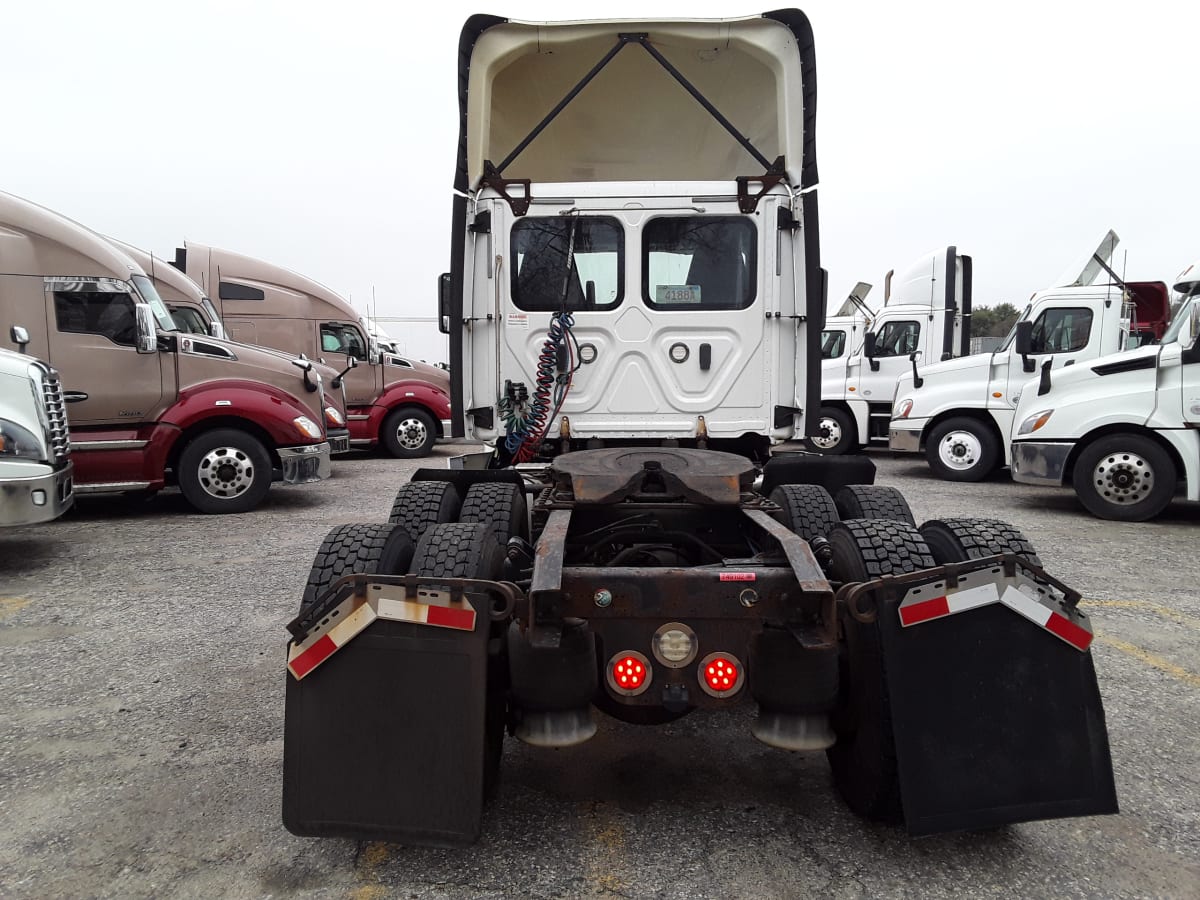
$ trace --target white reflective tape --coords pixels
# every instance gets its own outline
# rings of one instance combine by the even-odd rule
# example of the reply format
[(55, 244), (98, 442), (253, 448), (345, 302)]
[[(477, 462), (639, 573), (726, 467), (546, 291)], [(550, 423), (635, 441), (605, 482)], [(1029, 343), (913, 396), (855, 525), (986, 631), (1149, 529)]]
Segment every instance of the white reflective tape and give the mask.
[(378, 598), (379, 616), (384, 619), (416, 623), (426, 623), (428, 616), (429, 606), (425, 604), (382, 597)]
[(1000, 597), (1002, 603), (1041, 627), (1045, 627), (1052, 614), (1051, 610), (1029, 597), (1018, 589), (1009, 586)]
[(962, 589), (952, 592), (947, 592), (946, 598), (950, 614), (969, 610), (999, 602), (1000, 598), (998, 587), (993, 582), (975, 587)]

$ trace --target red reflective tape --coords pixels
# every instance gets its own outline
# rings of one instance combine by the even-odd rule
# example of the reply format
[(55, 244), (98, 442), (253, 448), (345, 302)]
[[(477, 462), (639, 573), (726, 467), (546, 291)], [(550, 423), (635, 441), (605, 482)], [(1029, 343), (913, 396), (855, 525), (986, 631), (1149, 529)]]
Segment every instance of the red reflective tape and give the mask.
[(310, 647), (298, 656), (290, 663), (289, 667), (297, 679), (303, 678), (317, 666), (337, 650), (338, 646), (329, 635), (324, 635)]
[(475, 624), (475, 611), (471, 609), (454, 608), (439, 606), (428, 606), (426, 624), (468, 631), (473, 631)]
[(756, 581), (756, 573), (748, 572), (724, 572), (719, 574), (719, 580), (722, 582), (752, 582)]
[(1091, 633), (1058, 613), (1052, 613), (1045, 625), (1046, 629), (1078, 649), (1084, 651), (1088, 649), (1093, 638)]
[(899, 611), (902, 625), (907, 626), (950, 615), (949, 603), (947, 597), (943, 596), (900, 607)]

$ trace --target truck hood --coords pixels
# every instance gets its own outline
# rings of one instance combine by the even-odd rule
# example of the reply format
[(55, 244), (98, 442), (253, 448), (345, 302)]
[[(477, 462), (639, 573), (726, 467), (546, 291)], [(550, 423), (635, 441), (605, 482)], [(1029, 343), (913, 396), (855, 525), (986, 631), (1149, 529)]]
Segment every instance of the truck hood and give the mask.
[(401, 381), (414, 380), (426, 382), (436, 387), (448, 395), (450, 391), (450, 383), (449, 372), (438, 367), (392, 355), (385, 353), (385, 384), (390, 385)]
[[(323, 402), (320, 392), (305, 389), (303, 371), (291, 362), (296, 357), (259, 347), (200, 335), (178, 334), (181, 387), (218, 379), (241, 379), (264, 382), (294, 395), (304, 405), (313, 409), (318, 422), (323, 422)], [(314, 370), (319, 372), (327, 389), (334, 373), (326, 366), (314, 362)]]
[(1114, 389), (1119, 389), (1131, 380), (1155, 379), (1154, 373), (1162, 346), (1150, 345), (1108, 355), (1061, 369), (1054, 369), (1051, 374), (1051, 394), (1057, 395), (1060, 390), (1071, 390), (1074, 385), (1102, 376), (1105, 382)]
[[(992, 361), (992, 354), (981, 353), (938, 362), (924, 366), (918, 365), (918, 371), (927, 384), (931, 381), (940, 382), (950, 379), (957, 381), (977, 377), (986, 382)], [(898, 399), (913, 392), (913, 375), (910, 367), (898, 379), (897, 391), (896, 395)], [(978, 372), (978, 376), (971, 374)]]

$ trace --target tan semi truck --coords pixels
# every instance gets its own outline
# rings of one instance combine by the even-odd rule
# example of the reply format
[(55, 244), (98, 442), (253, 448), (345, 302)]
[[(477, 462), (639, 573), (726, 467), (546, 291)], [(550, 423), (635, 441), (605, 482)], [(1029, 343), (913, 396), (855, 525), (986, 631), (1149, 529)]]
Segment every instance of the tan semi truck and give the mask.
[[(265, 350), (280, 358), (281, 370), (291, 376), (295, 361), (305, 362), (301, 358), (279, 351), (239, 344), (228, 340), (222, 324), (211, 302), (197, 284), (172, 265), (139, 248), (110, 238), (118, 248), (126, 253), (146, 271), (180, 331), (213, 338), (205, 343), (223, 345), (235, 353), (243, 346), (255, 353)], [(332, 456), (350, 451), (350, 435), (346, 425), (345, 390), (337, 371), (319, 362), (308, 362), (321, 377), (322, 391), (320, 408), (313, 411), (323, 418)]]
[(179, 331), (144, 269), (100, 235), (61, 215), (11, 195), (0, 193), (0, 306), (4, 338), (15, 343), (15, 329), (25, 329), (30, 354), (50, 362), (60, 373), (70, 424), (77, 493), (152, 492), (175, 483), (193, 508), (206, 513), (245, 512), (259, 504), (274, 481), (296, 485), (328, 477), (330, 450), (321, 420), (321, 378), (304, 360), (293, 366), (258, 348), (229, 346)]
[(427, 456), (437, 438), (448, 436), (450, 413), (450, 380), (444, 371), (382, 352), (363, 318), (337, 293), (295, 272), (233, 252), (189, 242), (177, 249), (174, 265), (199, 284), (212, 298), (228, 333), (236, 340), (305, 355), (331, 362), (348, 361), (344, 376), (351, 444), (358, 449), (369, 449), (380, 444), (394, 457), (409, 458)]

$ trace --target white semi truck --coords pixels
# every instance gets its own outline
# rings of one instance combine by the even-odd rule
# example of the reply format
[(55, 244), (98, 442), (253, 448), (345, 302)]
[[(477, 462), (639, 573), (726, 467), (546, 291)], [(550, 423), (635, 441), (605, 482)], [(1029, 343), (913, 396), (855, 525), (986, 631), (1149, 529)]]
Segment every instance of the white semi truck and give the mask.
[[(859, 343), (849, 342), (848, 351), (837, 357), (824, 357), (821, 375), (821, 399), (818, 421), (810, 445), (821, 453), (838, 454), (850, 453), (868, 444), (886, 443), (896, 381), (920, 361), (947, 359), (968, 353), (970, 333), (972, 258), (958, 254), (953, 246), (923, 256), (894, 278), (894, 272), (888, 272), (884, 305), (878, 312), (865, 317)], [(853, 337), (857, 316), (844, 323)]]
[[(57, 372), (45, 363), (24, 354), (0, 348), (0, 526), (28, 525), (53, 520), (70, 509), (74, 501), (68, 425), (63, 393)], [(10, 337), (14, 344), (23, 348), (31, 338), (23, 327), (13, 325)]]
[(1185, 299), (1159, 344), (1103, 357), (1067, 370), (1042, 369), (1040, 377), (1024, 387), (1015, 411), (1016, 427), (1012, 443), (1012, 475), (1017, 482), (1044, 485), (1072, 484), (1083, 507), (1100, 518), (1140, 522), (1158, 516), (1176, 496), (1200, 501), (1200, 263), (1196, 263), (1184, 271), (1173, 286)]
[(1161, 338), (1169, 315), (1168, 289), (1163, 282), (1123, 282), (1110, 267), (1119, 238), (1110, 230), (1080, 268), (1073, 267), (1053, 286), (1034, 294), (1003, 344), (996, 351), (928, 365), (901, 375), (895, 389), (895, 405), (889, 429), (889, 447), (895, 452), (923, 452), (933, 473), (946, 480), (977, 481), (1011, 462), (1009, 438), (1022, 388), (1040, 368), (1065, 368)]
[(648, 725), (752, 703), (751, 735), (776, 749), (827, 752), (837, 789), (856, 813), (926, 833), (1117, 809), (1102, 711), (1079, 596), (1047, 574), (1015, 528), (990, 520), (936, 519), (916, 528), (902, 495), (874, 483), (868, 458), (767, 454), (818, 409), (824, 278), (819, 262), (815, 147), (816, 81), (811, 27), (797, 9), (738, 19), (536, 23), (472, 16), (459, 38), (461, 135), (454, 188), (451, 265), (439, 298), (450, 339), (454, 434), (485, 442), (490, 450), (449, 468), (423, 468), (399, 488), (388, 523), (337, 525), (320, 546), (289, 635), (285, 716), (283, 820), (292, 832), (437, 845), (464, 845), (478, 838), (485, 794), (499, 774), (505, 735), (571, 756), (597, 732), (595, 713)]

